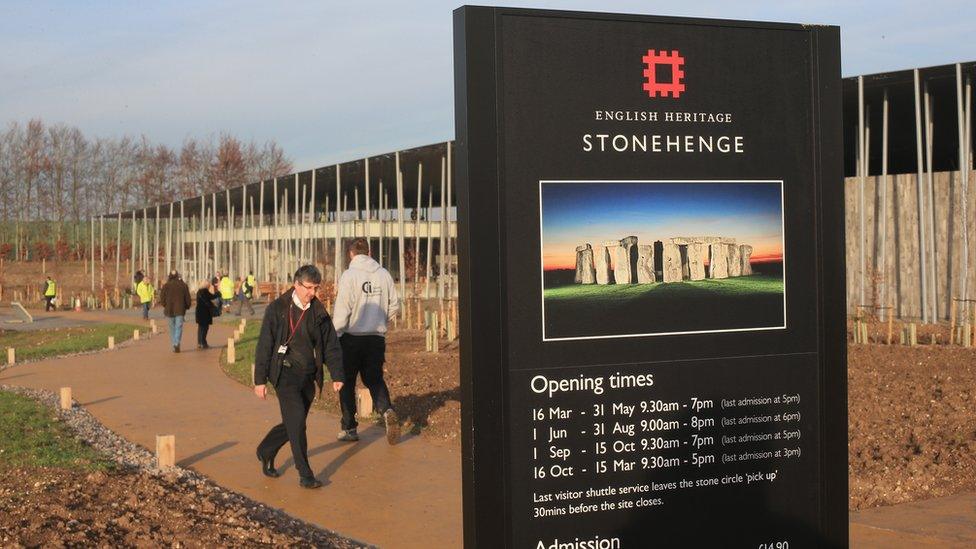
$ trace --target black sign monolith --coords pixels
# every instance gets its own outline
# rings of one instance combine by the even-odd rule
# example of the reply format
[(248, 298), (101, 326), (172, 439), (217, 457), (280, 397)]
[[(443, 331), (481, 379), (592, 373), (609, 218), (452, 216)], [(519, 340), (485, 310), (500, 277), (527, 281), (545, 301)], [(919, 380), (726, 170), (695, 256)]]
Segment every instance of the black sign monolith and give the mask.
[(455, 12), (457, 164), (460, 270), (464, 534), (465, 546), (547, 549), (595, 549), (717, 545), (776, 549), (847, 544), (847, 455), (845, 291), (839, 32), (836, 27), (492, 8), (464, 7)]

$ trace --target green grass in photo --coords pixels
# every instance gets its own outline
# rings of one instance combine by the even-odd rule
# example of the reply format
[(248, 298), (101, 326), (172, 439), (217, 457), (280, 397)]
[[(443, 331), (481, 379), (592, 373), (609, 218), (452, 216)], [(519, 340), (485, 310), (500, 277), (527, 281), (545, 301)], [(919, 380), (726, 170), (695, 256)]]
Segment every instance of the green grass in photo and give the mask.
[[(235, 342), (235, 361), (232, 365), (227, 362), (227, 348), (221, 350), (220, 363), (223, 370), (233, 379), (248, 386), (253, 386), (251, 366), (254, 362), (256, 347), (261, 326), (261, 318), (256, 319), (249, 319), (244, 332), (241, 337), (240, 341)], [(226, 342), (213, 341), (213, 336), (211, 335), (207, 338), (212, 346), (216, 346)], [(239, 324), (240, 318), (233, 325)]]
[(604, 336), (608, 337), (633, 334), (679, 333), (780, 327), (784, 324), (783, 311), (784, 282), (781, 276), (757, 274), (740, 277), (668, 283), (605, 285), (567, 285), (546, 289), (544, 293), (546, 336), (551, 338)]
[(575, 284), (545, 290), (544, 297), (547, 301), (557, 302), (565, 300), (571, 300), (583, 302), (603, 302), (609, 304), (634, 300), (671, 300), (710, 295), (717, 297), (734, 297), (767, 294), (781, 294), (784, 288), (781, 276), (754, 275), (722, 279), (709, 279), (698, 281), (688, 281), (668, 283), (605, 285), (587, 284)]

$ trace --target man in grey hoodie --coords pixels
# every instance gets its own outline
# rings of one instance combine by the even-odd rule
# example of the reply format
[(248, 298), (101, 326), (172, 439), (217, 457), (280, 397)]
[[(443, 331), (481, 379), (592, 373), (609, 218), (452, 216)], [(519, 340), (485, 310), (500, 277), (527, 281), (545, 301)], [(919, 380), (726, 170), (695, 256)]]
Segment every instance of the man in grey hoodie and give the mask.
[(400, 436), (399, 418), (392, 407), (390, 396), (383, 375), (387, 326), (399, 310), (399, 298), (392, 275), (369, 256), (369, 246), (366, 238), (356, 238), (346, 247), (350, 260), (349, 268), (340, 277), (333, 315), (333, 322), (342, 347), (345, 378), (340, 394), (342, 417), (338, 441), (355, 441), (359, 439), (357, 431), (355, 388), (357, 373), (370, 392), (376, 412), (384, 417), (388, 444), (394, 444)]

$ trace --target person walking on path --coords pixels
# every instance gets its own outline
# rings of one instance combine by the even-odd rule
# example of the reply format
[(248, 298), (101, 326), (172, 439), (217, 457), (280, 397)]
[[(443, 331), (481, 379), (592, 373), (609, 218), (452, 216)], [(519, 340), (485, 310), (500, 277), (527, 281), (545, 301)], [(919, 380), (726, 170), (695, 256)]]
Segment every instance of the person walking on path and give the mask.
[(296, 271), (293, 278), (293, 287), (268, 305), (265, 311), (255, 353), (254, 376), (254, 390), (256, 397), (266, 399), (266, 384), (271, 383), (276, 389), (282, 422), (271, 429), (257, 447), (256, 452), (264, 474), (272, 478), (280, 476), (274, 465), (275, 455), (286, 442), (290, 443), (295, 466), (300, 476), (300, 486), (311, 489), (321, 487), (322, 483), (315, 478), (308, 461), (307, 451), (306, 419), (318, 385), (320, 395), (324, 384), (324, 368), (328, 368), (334, 391), (339, 392), (343, 386), (342, 352), (330, 317), (324, 306), (316, 297), (323, 278), (315, 265), (304, 265)]
[(161, 300), (164, 305), (164, 314), (167, 319), (172, 346), (175, 353), (179, 353), (185, 312), (191, 307), (191, 299), (188, 287), (180, 278), (176, 270), (170, 272), (167, 282), (161, 290)]
[(149, 312), (152, 306), (155, 295), (155, 288), (152, 283), (151, 279), (148, 275), (144, 275), (141, 280), (137, 283), (136, 292), (139, 298), (142, 309), (142, 317), (145, 321), (149, 319)]
[(207, 336), (210, 327), (213, 322), (213, 315), (215, 306), (213, 300), (217, 298), (216, 294), (212, 292), (212, 285), (207, 281), (202, 281), (199, 286), (196, 297), (195, 319), (198, 326), (197, 341), (197, 345), (198, 349), (208, 349)]
[(244, 308), (246, 307), (250, 316), (254, 316), (254, 309), (251, 302), (253, 294), (253, 286), (249, 285), (247, 279), (238, 278), (237, 288), (235, 298), (235, 305), (237, 309), (236, 315), (240, 316), (243, 315)]
[(218, 287), (221, 299), (221, 306), (229, 309), (234, 298), (234, 283), (226, 273), (224, 273), (219, 281)]
[(51, 276), (47, 276), (44, 289), (45, 308), (45, 312), (49, 312), (51, 310), (56, 310), (56, 306), (54, 305), (54, 301), (56, 294), (56, 283)]
[(400, 433), (399, 419), (393, 407), (383, 373), (388, 322), (393, 319), (399, 310), (399, 299), (392, 276), (373, 259), (369, 255), (368, 242), (363, 238), (355, 238), (347, 248), (350, 259), (349, 268), (340, 276), (334, 311), (335, 328), (340, 337), (344, 361), (345, 381), (340, 394), (342, 417), (338, 441), (358, 441), (356, 414), (357, 410), (355, 390), (357, 373), (370, 392), (375, 411), (384, 417), (388, 444), (393, 444), (399, 439)]

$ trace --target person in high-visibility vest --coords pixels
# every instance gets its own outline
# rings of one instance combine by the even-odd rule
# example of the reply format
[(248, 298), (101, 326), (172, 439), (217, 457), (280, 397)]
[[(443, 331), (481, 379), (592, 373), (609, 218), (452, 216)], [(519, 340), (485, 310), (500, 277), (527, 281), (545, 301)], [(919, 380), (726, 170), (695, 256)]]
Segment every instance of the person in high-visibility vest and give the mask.
[(249, 315), (254, 315), (254, 309), (251, 303), (251, 299), (253, 294), (253, 287), (248, 284), (247, 279), (238, 278), (238, 283), (235, 298), (236, 313), (238, 316), (242, 315), (245, 307), (249, 310)]
[(234, 299), (234, 283), (225, 272), (219, 282), (219, 292), (221, 296), (222, 306), (225, 307), (229, 307)]
[(249, 287), (250, 291), (247, 296), (249, 300), (254, 298), (254, 290), (256, 287), (256, 279), (253, 273), (253, 271), (249, 271), (248, 275), (245, 280)]
[(151, 281), (150, 276), (144, 275), (143, 279), (138, 282), (136, 289), (137, 296), (139, 297), (142, 309), (142, 316), (144, 320), (148, 320), (149, 316), (149, 312), (152, 306), (155, 295), (155, 289)]
[(56, 283), (51, 276), (48, 276), (45, 282), (44, 297), (46, 303), (45, 308), (45, 312), (52, 310), (56, 310), (56, 306), (54, 304), (54, 300), (57, 292)]

